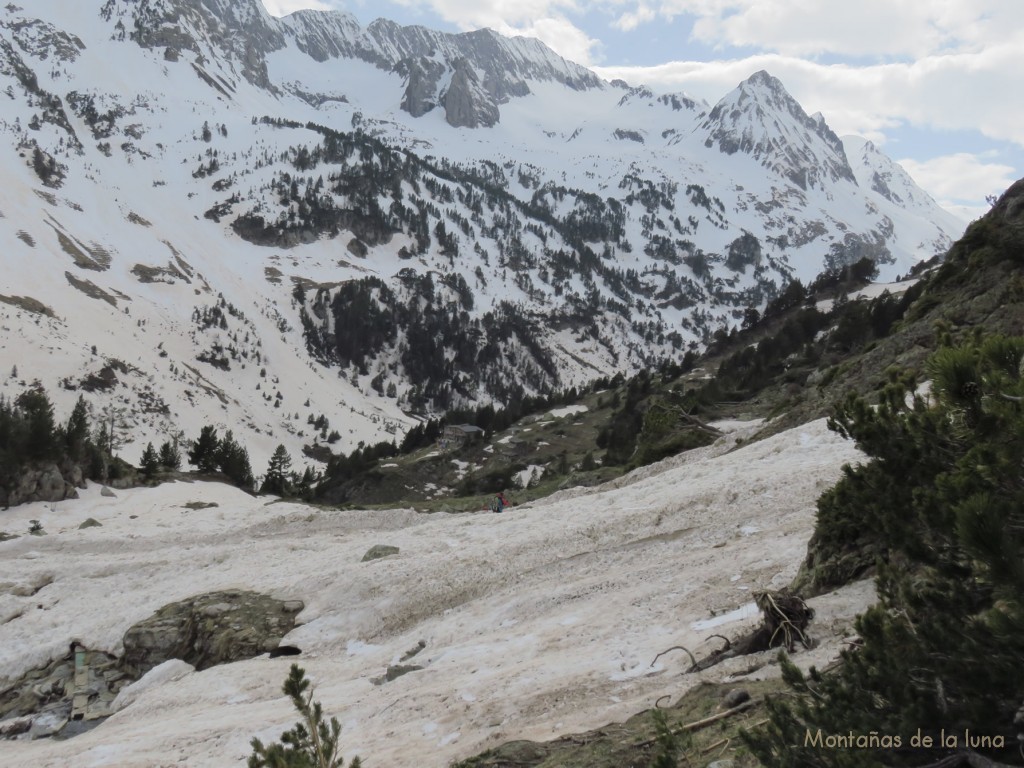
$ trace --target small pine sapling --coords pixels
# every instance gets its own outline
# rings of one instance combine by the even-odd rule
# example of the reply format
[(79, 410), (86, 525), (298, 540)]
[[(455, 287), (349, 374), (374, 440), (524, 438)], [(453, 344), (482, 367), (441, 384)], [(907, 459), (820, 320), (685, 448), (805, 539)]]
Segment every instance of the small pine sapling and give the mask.
[(692, 765), (685, 753), (693, 743), (689, 734), (683, 731), (677, 732), (672, 730), (664, 710), (655, 709), (652, 713), (655, 729), (655, 741), (657, 748), (649, 768), (679, 768), (680, 765), (687, 766)]
[[(253, 752), (247, 761), (248, 768), (345, 768), (344, 758), (339, 754), (339, 741), (341, 726), (337, 718), (331, 717), (329, 723), (324, 721), (321, 703), (312, 701), (311, 681), (305, 678), (305, 671), (296, 664), (292, 664), (283, 688), (302, 718), (294, 727), (282, 734), (280, 743), (264, 746), (257, 737), (251, 741)], [(356, 756), (349, 764), (349, 768), (361, 768), (361, 760)]]

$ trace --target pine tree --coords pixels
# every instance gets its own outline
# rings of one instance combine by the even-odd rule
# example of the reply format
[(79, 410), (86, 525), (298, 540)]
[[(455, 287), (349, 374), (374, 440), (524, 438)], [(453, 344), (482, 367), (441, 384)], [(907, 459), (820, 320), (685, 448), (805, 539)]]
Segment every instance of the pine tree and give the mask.
[(123, 445), (131, 429), (126, 409), (113, 405), (108, 405), (103, 408), (99, 422), (96, 427), (97, 435), (96, 443), (111, 456)]
[(156, 451), (153, 446), (152, 442), (148, 443), (141, 456), (140, 467), (145, 478), (150, 479), (154, 477), (159, 470), (160, 466), (160, 462)]
[(37, 386), (23, 392), (14, 402), (23, 415), (26, 432), (23, 448), (25, 458), (32, 460), (48, 460), (56, 457), (59, 447), (56, 437), (53, 407), (47, 395), (41, 386)]
[(248, 454), (245, 448), (235, 441), (232, 431), (228, 430), (219, 444), (216, 454), (217, 467), (239, 487), (247, 489), (252, 488), (255, 482), (250, 463)]
[(211, 425), (204, 425), (201, 430), (199, 437), (193, 444), (188, 453), (188, 462), (202, 472), (215, 472), (218, 468), (220, 456), (220, 440), (217, 435), (216, 428)]
[(833, 674), (804, 676), (792, 664), (784, 665), (784, 676), (796, 695), (770, 705), (771, 724), (760, 735), (746, 737), (758, 757), (769, 766), (836, 766), (917, 765), (935, 762), (942, 752), (891, 749), (849, 750), (807, 747), (804, 734), (868, 733), (909, 736), (919, 731), (940, 746), (940, 730), (963, 737), (967, 730), (991, 738), (985, 757), (999, 761), (1019, 761), (1015, 718), (1024, 688), (1024, 474), (1024, 338), (995, 337), (961, 347), (941, 349), (930, 358), (931, 398), (913, 395), (913, 380), (894, 375), (876, 408), (852, 396), (829, 423), (834, 430), (853, 438), (872, 461), (845, 470), (842, 480), (819, 501), (817, 527), (811, 543), (804, 583), (819, 592), (838, 585), (867, 565), (877, 564), (879, 603), (857, 619), (861, 648), (843, 654), (843, 665)]
[[(283, 687), (302, 719), (291, 729), (282, 734), (281, 743), (264, 746), (259, 739), (253, 738), (251, 745), (254, 750), (247, 763), (248, 768), (344, 768), (344, 760), (340, 753), (339, 740), (341, 727), (337, 718), (331, 717), (329, 723), (325, 722), (320, 702), (312, 702), (313, 691), (303, 669), (296, 664), (292, 664), (289, 675)], [(349, 768), (361, 768), (361, 760), (356, 756), (349, 764)]]
[(685, 760), (685, 765), (690, 766), (690, 760), (683, 755), (692, 747), (692, 737), (686, 732), (674, 732), (668, 723), (666, 712), (662, 709), (655, 709), (652, 713), (652, 718), (654, 722), (656, 751), (650, 764), (650, 768), (677, 768), (680, 764), (680, 760)]
[(313, 487), (317, 480), (317, 474), (307, 465), (304, 470), (295, 490), (296, 493), (303, 499), (310, 499), (313, 491)]
[(89, 440), (89, 428), (88, 409), (84, 397), (80, 396), (69, 418), (65, 433), (65, 439), (68, 455), (74, 460), (80, 460), (84, 457)]
[(291, 458), (283, 444), (279, 444), (270, 459), (264, 481), (260, 490), (261, 493), (273, 494), (282, 496), (287, 494), (291, 489), (290, 474)]
[(169, 470), (176, 470), (180, 469), (181, 463), (181, 456), (175, 444), (171, 441), (165, 441), (161, 446), (159, 453), (159, 461), (160, 465)]

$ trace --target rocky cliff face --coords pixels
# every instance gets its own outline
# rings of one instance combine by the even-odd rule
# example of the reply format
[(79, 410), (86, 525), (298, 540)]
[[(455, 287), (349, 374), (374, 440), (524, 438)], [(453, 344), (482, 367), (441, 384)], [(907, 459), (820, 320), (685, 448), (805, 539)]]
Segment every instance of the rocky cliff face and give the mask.
[(144, 48), (163, 49), (173, 57), (186, 49), (197, 55), (200, 67), (205, 58), (214, 56), (213, 51), (226, 53), (245, 80), (259, 87), (277, 92), (267, 73), (266, 55), (285, 46), (286, 41), (278, 22), (268, 15), (259, 1), (232, 2), (221, 0), (108, 0), (101, 11), (109, 18), (116, 15), (121, 25), (130, 22), (129, 37)]
[(448, 124), (454, 127), (476, 128), (481, 127), (491, 127), (499, 121), (499, 111), (491, 96), (481, 83), (478, 75), (470, 63), (465, 59), (461, 59), (455, 63), (450, 85), (443, 96), (443, 100)]
[(401, 105), (402, 110), (415, 117), (421, 117), (439, 105), (440, 100), (439, 93), (440, 85), (447, 69), (442, 63), (428, 57), (410, 57), (397, 64), (396, 69), (406, 80), (406, 86)]

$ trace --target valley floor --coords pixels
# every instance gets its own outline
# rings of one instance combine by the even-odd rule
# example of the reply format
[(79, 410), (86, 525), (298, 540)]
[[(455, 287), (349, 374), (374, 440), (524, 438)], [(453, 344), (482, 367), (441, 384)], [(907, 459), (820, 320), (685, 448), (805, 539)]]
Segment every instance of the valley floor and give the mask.
[[(603, 487), (570, 490), (496, 514), (423, 515), (406, 509), (381, 512), (335, 511), (255, 498), (223, 485), (181, 482), (104, 497), (92, 486), (80, 500), (0, 510), (0, 530), (21, 534), (37, 518), (48, 534), (0, 542), (0, 691), (27, 670), (65, 653), (71, 640), (119, 654), (124, 630), (173, 600), (222, 589), (250, 589), (305, 603), (298, 628), (283, 640), (302, 649), (299, 658), (257, 659), (220, 666), (150, 687), (98, 728), (68, 741), (17, 741), (0, 744), (5, 767), (243, 765), (253, 736), (273, 742), (296, 718), (280, 687), (293, 660), (300, 662), (315, 685), (315, 698), (342, 722), (346, 756), (360, 755), (368, 765), (441, 767), (511, 739), (543, 740), (625, 719), (665, 695), (675, 698), (701, 679), (719, 680), (748, 662), (683, 676), (689, 660), (677, 652), (650, 663), (664, 649), (680, 644), (706, 656), (710, 634), (732, 634), (757, 620), (745, 609), (754, 591), (788, 585), (805, 553), (818, 496), (838, 478), (841, 465), (859, 458), (854, 446), (828, 431), (822, 419), (750, 445), (742, 443), (757, 427), (733, 423), (720, 441), (637, 471)], [(863, 583), (811, 601), (819, 613), (811, 629), (820, 646), (794, 657), (802, 666), (834, 657), (856, 614), (874, 599), (870, 584)], [(371, 682), (422, 640), (426, 648), (411, 661), (425, 668), (379, 686)], [(398, 555), (364, 563), (361, 556), (375, 543), (400, 547)], [(189, 509), (188, 502), (216, 503), (216, 507)], [(89, 516), (103, 527), (77, 528)]]

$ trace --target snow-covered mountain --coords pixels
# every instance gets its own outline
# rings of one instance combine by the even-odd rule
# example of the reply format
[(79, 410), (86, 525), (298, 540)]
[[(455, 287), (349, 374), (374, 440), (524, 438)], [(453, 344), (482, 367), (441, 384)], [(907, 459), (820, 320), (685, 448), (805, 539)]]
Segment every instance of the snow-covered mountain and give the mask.
[[(181, 429), (190, 438), (207, 422), (233, 430), (260, 468), (277, 443), (314, 455), (335, 430), (334, 451), (399, 434), (420, 413), (447, 406), (499, 401), (617, 371), (627, 372), (700, 346), (716, 328), (737, 322), (746, 306), (762, 306), (787, 282), (871, 255), (887, 277), (944, 250), (958, 224), (876, 148), (855, 138), (838, 139), (820, 116), (809, 117), (773, 76), (757, 72), (715, 105), (602, 80), (531, 39), (505, 38), (486, 30), (456, 36), (380, 20), (363, 29), (350, 14), (305, 11), (275, 20), (257, 0), (37, 0), (0, 9), (0, 164), (5, 180), (0, 196), (1, 393), (11, 395), (36, 378), (48, 387), (63, 417), (83, 391), (95, 408), (131, 412), (129, 458)], [(330, 428), (311, 426), (323, 414)]]

